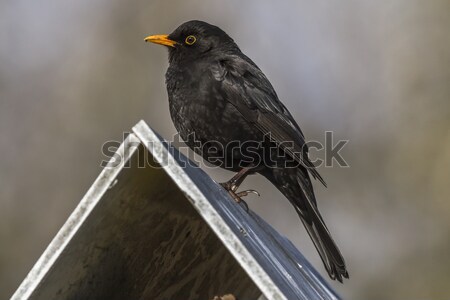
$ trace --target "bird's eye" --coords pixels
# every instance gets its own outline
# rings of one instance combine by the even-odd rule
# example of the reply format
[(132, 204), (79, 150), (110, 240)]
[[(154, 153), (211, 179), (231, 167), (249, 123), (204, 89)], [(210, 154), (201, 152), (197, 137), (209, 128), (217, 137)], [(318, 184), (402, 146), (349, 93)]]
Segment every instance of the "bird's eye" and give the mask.
[(196, 41), (196, 37), (192, 35), (188, 35), (190, 36), (186, 37), (185, 42), (187, 45), (193, 45)]

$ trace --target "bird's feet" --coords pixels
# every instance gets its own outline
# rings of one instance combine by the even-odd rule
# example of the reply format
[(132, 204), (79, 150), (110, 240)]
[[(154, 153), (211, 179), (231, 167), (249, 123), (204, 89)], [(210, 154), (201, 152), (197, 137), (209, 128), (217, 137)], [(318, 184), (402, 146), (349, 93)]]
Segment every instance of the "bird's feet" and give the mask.
[(232, 180), (219, 184), (226, 190), (227, 190), (230, 195), (235, 201), (237, 203), (242, 203), (244, 206), (246, 211), (248, 212), (249, 208), (247, 204), (243, 199), (242, 201), (242, 197), (248, 196), (250, 194), (254, 194), (258, 196), (260, 196), (259, 192), (256, 192), (258, 191), (252, 189), (239, 192), (236, 192), (238, 186), (233, 182), (233, 178)]
[(251, 173), (253, 168), (251, 167), (246, 167), (244, 168), (243, 168), (237, 173), (228, 181), (220, 184), (226, 190), (227, 190), (231, 197), (238, 203), (242, 203), (244, 206), (247, 212), (249, 211), (248, 205), (246, 203), (242, 198), (252, 193), (257, 195), (260, 196), (260, 194), (255, 190), (248, 190), (240, 192), (236, 192), (239, 187), (245, 178)]
[(256, 196), (260, 196), (260, 193), (258, 191), (251, 189), (247, 190), (244, 191), (240, 192), (239, 192), (235, 194), (238, 198), (242, 200), (241, 198), (247, 196), (252, 193), (253, 194), (258, 195)]

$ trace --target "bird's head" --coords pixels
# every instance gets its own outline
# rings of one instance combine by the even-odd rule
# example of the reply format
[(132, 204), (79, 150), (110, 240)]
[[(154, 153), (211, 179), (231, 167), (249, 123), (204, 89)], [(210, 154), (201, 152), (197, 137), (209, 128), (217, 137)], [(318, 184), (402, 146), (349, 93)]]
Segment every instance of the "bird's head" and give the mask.
[(207, 23), (202, 21), (189, 21), (182, 24), (169, 35), (152, 35), (145, 38), (145, 41), (167, 46), (169, 53), (169, 62), (171, 63), (175, 61), (178, 62), (185, 60), (191, 61), (200, 58), (206, 53), (219, 51), (223, 52), (240, 50), (231, 38), (225, 32), (216, 26)]

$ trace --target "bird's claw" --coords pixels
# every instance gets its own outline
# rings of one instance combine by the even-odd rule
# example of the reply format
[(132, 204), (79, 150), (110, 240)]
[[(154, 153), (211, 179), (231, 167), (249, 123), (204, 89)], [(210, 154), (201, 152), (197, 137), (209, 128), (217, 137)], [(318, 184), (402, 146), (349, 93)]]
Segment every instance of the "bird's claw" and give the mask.
[(228, 191), (228, 192), (232, 198), (233, 198), (236, 203), (241, 204), (243, 205), (247, 213), (249, 212), (249, 208), (247, 204), (244, 200), (241, 199), (240, 195), (231, 190)]
[(234, 185), (229, 181), (226, 182), (220, 183), (219, 183), (225, 190), (230, 191), (234, 191), (236, 190), (236, 186)]
[(260, 193), (258, 191), (251, 189), (236, 193), (236, 191), (237, 187), (231, 183), (230, 182), (226, 182), (224, 183), (220, 183), (220, 184), (224, 189), (228, 191), (228, 192), (235, 202), (243, 205), (247, 213), (248, 211), (249, 213), (249, 208), (247, 204), (242, 198), (243, 197), (247, 196), (250, 194), (254, 194), (260, 197)]
[(235, 198), (235, 200), (238, 204), (242, 204), (243, 205), (246, 212), (249, 213), (249, 207), (248, 205), (245, 201), (238, 197), (239, 201), (238, 202)]
[(236, 196), (240, 197), (239, 198), (247, 196), (250, 194), (254, 194), (258, 196), (259, 197), (260, 197), (260, 193), (258, 191), (251, 189), (249, 190), (244, 191), (237, 193), (236, 192)]

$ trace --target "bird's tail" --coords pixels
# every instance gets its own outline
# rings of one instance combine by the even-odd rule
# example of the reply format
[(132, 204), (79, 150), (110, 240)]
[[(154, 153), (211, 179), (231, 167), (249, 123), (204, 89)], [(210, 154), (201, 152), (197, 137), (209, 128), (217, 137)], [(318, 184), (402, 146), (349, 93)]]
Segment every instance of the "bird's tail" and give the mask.
[(295, 208), (304, 226), (312, 240), (331, 279), (335, 279), (342, 283), (343, 278), (349, 278), (344, 259), (341, 253), (333, 239), (318, 210), (311, 182), (308, 174), (306, 170), (301, 168), (297, 169), (289, 168), (283, 169), (272, 169), (264, 174), (289, 200)]

